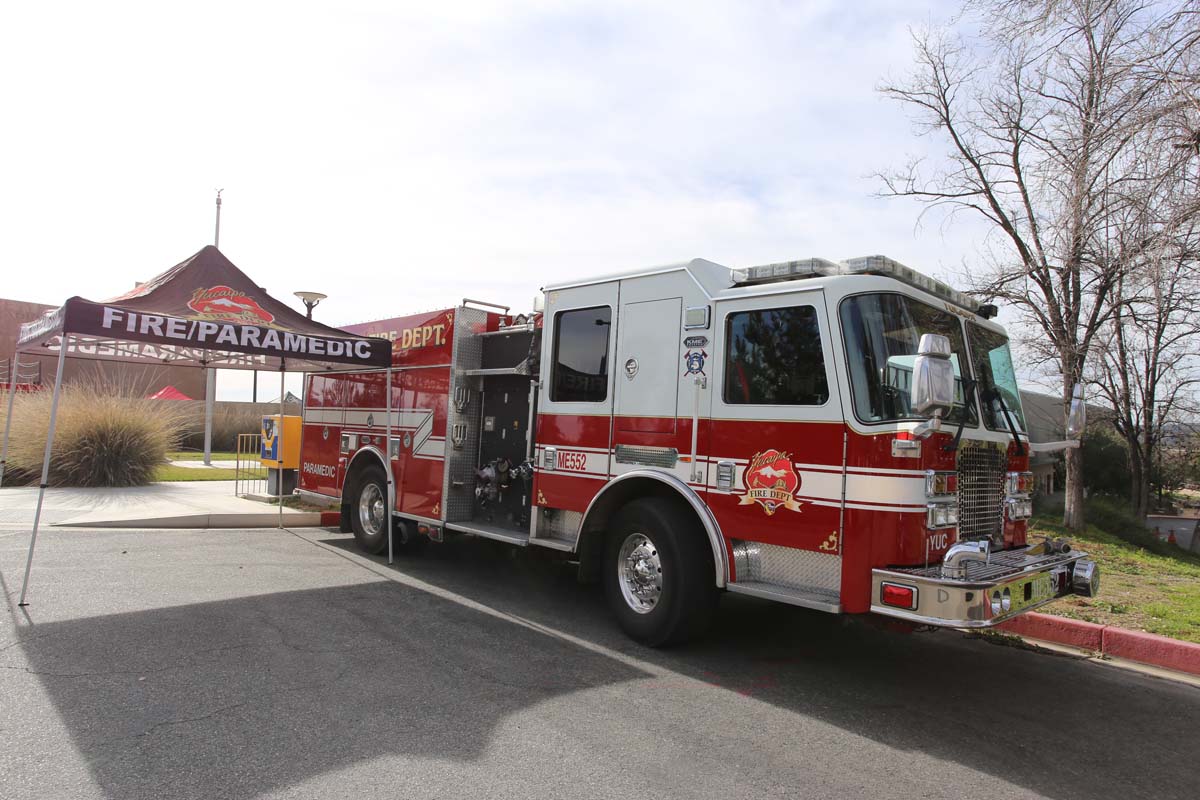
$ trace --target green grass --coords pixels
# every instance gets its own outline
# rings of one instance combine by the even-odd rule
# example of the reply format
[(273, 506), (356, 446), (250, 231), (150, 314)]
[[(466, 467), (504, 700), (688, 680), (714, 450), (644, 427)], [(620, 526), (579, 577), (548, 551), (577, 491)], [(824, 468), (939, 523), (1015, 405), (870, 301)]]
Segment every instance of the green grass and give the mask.
[[(203, 452), (191, 451), (172, 451), (167, 454), (167, 459), (173, 461), (202, 461), (204, 457)], [(232, 461), (237, 459), (237, 454), (233, 452), (214, 452), (211, 453), (213, 461)]]
[(154, 482), (175, 481), (199, 481), (234, 480), (237, 473), (235, 469), (212, 468), (197, 468), (181, 467), (168, 464), (163, 464), (156, 467), (153, 478)]
[(1040, 535), (1062, 536), (1071, 540), (1077, 548), (1087, 551), (1099, 564), (1101, 589), (1098, 597), (1067, 596), (1039, 609), (1045, 613), (1138, 630), (1193, 642), (1200, 643), (1200, 557), (1168, 544), (1169, 550), (1158, 552), (1136, 543), (1146, 534), (1144, 530), (1122, 530), (1120, 537), (1091, 523), (1083, 534), (1068, 534), (1056, 520), (1046, 517), (1037, 517), (1031, 523), (1030, 538)]

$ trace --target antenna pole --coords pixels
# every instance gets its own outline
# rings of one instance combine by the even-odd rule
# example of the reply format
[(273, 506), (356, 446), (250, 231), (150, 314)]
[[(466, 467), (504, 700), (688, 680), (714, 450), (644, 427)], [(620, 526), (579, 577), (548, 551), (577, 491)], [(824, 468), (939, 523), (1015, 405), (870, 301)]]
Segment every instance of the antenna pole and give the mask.
[[(204, 452), (203, 463), (207, 466), (211, 466), (212, 440), (212, 430), (216, 383), (216, 370), (209, 367), (206, 371), (205, 402)], [(222, 189), (217, 189), (215, 202), (216, 210), (214, 241), (214, 246), (219, 247), (221, 200)]]
[(215, 202), (216, 208), (215, 222), (214, 245), (219, 248), (220, 225), (221, 207), (222, 203), (221, 196), (223, 189), (218, 189), (216, 193), (216, 198)]

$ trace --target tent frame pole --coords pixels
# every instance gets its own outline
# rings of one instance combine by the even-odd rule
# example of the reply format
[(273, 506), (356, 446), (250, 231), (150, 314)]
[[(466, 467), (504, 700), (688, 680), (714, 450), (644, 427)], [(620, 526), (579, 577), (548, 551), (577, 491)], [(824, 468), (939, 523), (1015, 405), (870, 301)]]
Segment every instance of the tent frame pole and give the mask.
[(0, 447), (0, 486), (3, 486), (3, 478), (6, 466), (13, 410), (13, 403), (16, 391), (15, 386), (20, 364), (19, 359), (21, 351), (18, 347), (14, 354), (10, 367), (8, 387), (7, 409), (2, 447)]
[[(279, 421), (277, 429), (279, 463), (283, 465), (284, 451), (284, 410), (286, 369), (284, 360), (280, 359), (280, 387), (279, 410)], [(278, 513), (278, 527), (283, 530), (283, 509), (285, 474), (285, 469), (281, 466), (277, 469)]]
[(71, 339), (70, 334), (64, 334), (59, 350), (50, 416), (45, 446), (39, 491), (23, 581), (18, 607), (27, 607), (26, 596), (34, 555), (44, 497), (47, 486), (52, 447), (55, 431), (65, 358)]
[(393, 371), (390, 357), (386, 371), (385, 386), (386, 427), (384, 460), (386, 465), (387, 495), (387, 508), (386, 521), (388, 541), (388, 565), (393, 564), (393, 514), (395, 506), (395, 494), (394, 473), (392, 457), (392, 385)]

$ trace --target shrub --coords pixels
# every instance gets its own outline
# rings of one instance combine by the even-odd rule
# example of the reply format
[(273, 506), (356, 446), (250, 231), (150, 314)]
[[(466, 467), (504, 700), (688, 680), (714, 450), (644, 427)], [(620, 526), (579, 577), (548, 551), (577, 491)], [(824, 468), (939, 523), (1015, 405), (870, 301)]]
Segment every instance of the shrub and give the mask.
[[(221, 402), (214, 403), (212, 450), (230, 452), (235, 451), (238, 434), (257, 433), (261, 430), (261, 416), (279, 414), (279, 404), (261, 403)], [(181, 447), (186, 450), (203, 450), (204, 416), (204, 401), (177, 403), (183, 407), (187, 421)], [(296, 404), (285, 404), (285, 414), (300, 414), (300, 409)]]
[[(177, 446), (184, 424), (183, 412), (168, 401), (156, 401), (133, 396), (116, 385), (95, 384), (68, 384), (61, 392), (48, 481), (52, 486), (133, 486), (151, 483), (155, 468), (165, 462), (167, 451)], [(40, 475), (52, 398), (51, 390), (19, 394), (15, 398), (5, 483), (36, 482)], [(0, 426), (7, 408), (7, 396), (0, 392)]]

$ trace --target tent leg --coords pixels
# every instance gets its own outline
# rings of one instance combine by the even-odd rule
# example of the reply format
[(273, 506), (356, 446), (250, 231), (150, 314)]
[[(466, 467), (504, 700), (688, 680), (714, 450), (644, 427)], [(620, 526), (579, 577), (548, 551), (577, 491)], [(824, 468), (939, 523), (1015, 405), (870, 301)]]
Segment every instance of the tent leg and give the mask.
[(386, 518), (388, 542), (388, 564), (393, 564), (393, 514), (395, 503), (394, 473), (391, 454), (392, 442), (392, 368), (390, 362), (386, 372), (385, 394), (386, 400), (386, 418), (385, 455), (388, 501)]
[(205, 407), (204, 450), (203, 462), (207, 467), (211, 465), (213, 418), (214, 411), (216, 380), (216, 370), (209, 367), (206, 371)]
[(64, 335), (60, 347), (53, 393), (50, 417), (45, 447), (38, 497), (20, 598), (18, 605), (22, 607), (26, 606), (26, 596), (33, 559), (45, 492), (47, 485), (52, 446), (55, 430), (57, 413), (61, 390), (64, 361), (70, 342), (70, 335)]
[(11, 427), (16, 380), (19, 369), (19, 362), (20, 350), (18, 349), (14, 354), (10, 367), (9, 375), (7, 409), (2, 449), (0, 449), (0, 486), (3, 486), (3, 477), (7, 460), (7, 456)]
[[(284, 416), (285, 382), (286, 373), (284, 365), (281, 359), (280, 370), (280, 388), (278, 438), (278, 452), (281, 465), (284, 452)], [(277, 482), (278, 498), (278, 528), (283, 529), (284, 470), (282, 466), (278, 470)]]

